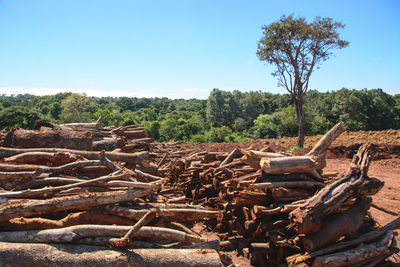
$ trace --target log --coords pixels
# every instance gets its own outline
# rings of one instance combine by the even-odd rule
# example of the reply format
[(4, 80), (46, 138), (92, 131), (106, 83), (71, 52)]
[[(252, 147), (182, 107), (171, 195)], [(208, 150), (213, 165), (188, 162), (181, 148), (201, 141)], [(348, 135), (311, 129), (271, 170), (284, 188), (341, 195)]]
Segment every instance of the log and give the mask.
[(0, 242), (0, 265), (7, 266), (91, 266), (129, 266), (133, 267), (150, 266), (205, 267), (223, 267), (218, 254), (215, 250), (193, 249), (135, 249), (113, 250), (103, 247), (83, 245), (56, 244), (52, 245), (46, 244), (18, 243), (10, 243)]
[(131, 242), (131, 240), (137, 233), (140, 229), (142, 227), (147, 224), (155, 217), (156, 213), (154, 209), (149, 209), (151, 210), (147, 211), (145, 215), (130, 229), (129, 230), (122, 238), (116, 239), (111, 239), (109, 242), (110, 245), (114, 247), (124, 247), (128, 246)]
[(123, 136), (127, 139), (137, 139), (148, 138), (148, 136), (147, 132), (143, 129), (137, 129), (139, 130), (123, 131), (116, 131), (115, 133), (119, 136)]
[(105, 118), (101, 114), (96, 122), (97, 123), (68, 123), (59, 125), (62, 127), (65, 127), (77, 130), (84, 130), (97, 129), (101, 127), (102, 120)]
[(91, 207), (127, 201), (152, 194), (161, 188), (161, 184), (157, 183), (147, 190), (130, 189), (123, 191), (116, 191), (100, 193), (89, 193), (80, 195), (65, 197), (53, 198), (45, 200), (19, 200), (0, 204), (0, 221), (5, 221), (17, 217), (23, 217), (34, 216), (62, 211), (73, 210), (85, 210)]
[(330, 243), (337, 241), (339, 237), (344, 236), (356, 236), (359, 229), (363, 223), (366, 213), (370, 206), (372, 199), (368, 197), (366, 198), (359, 198), (353, 206), (345, 212), (341, 214), (335, 219), (329, 221), (319, 232), (315, 233), (310, 236), (304, 238), (303, 241), (304, 248), (308, 251), (313, 251), (318, 249)]
[(384, 183), (377, 179), (368, 177), (366, 173), (368, 169), (368, 146), (362, 146), (355, 157), (357, 160), (357, 167), (351, 167), (348, 173), (338, 180), (331, 183), (326, 186), (302, 205), (289, 214), (289, 218), (294, 224), (297, 232), (303, 234), (310, 234), (319, 231), (322, 223), (323, 218), (340, 208), (341, 205), (352, 198), (356, 198), (375, 194), (383, 187)]
[(259, 167), (260, 169), (260, 160), (263, 158), (275, 158), (284, 157), (288, 156), (280, 153), (264, 152), (253, 150), (242, 150), (243, 158), (242, 156), (242, 161), (251, 166), (258, 169)]
[[(116, 180), (128, 177), (123, 171), (118, 171), (109, 175), (97, 178), (90, 180), (79, 181), (75, 183), (54, 187), (48, 187), (37, 189), (32, 189), (20, 191), (6, 192), (0, 192), (0, 198), (21, 198), (19, 199), (26, 198), (47, 198), (51, 197), (55, 193), (64, 190), (70, 189), (75, 187), (79, 187), (91, 185), (98, 183), (99, 184), (103, 183), (109, 180)], [(130, 184), (122, 183), (124, 187), (125, 186), (129, 185), (130, 188), (134, 188), (149, 189), (153, 187), (153, 184), (147, 183), (131, 182), (127, 182)], [(111, 184), (107, 183), (107, 185), (117, 185), (112, 183)], [(121, 182), (117, 184), (121, 187)]]
[(6, 136), (4, 142), (3, 147), (26, 148), (51, 148), (49, 147), (58, 148), (79, 149), (88, 150), (92, 150), (92, 137), (91, 133), (87, 132), (80, 132), (64, 130), (53, 130), (43, 131), (27, 130), (18, 128), (9, 132)]
[[(123, 237), (131, 228), (131, 226), (99, 225), (76, 225), (62, 228), (39, 230), (22, 231), (4, 232), (0, 232), (0, 242), (19, 242), (42, 243), (70, 243), (86, 237)], [(204, 241), (200, 238), (177, 230), (166, 228), (142, 226), (136, 233), (136, 238), (146, 238), (154, 240), (168, 240), (176, 242), (189, 243), (198, 243)]]
[(304, 156), (285, 157), (269, 158), (262, 158), (260, 162), (260, 166), (266, 173), (273, 174), (296, 173), (305, 173), (310, 174), (320, 179), (321, 177), (317, 170), (323, 169), (326, 165), (326, 151), (329, 146), (344, 130), (342, 123), (338, 123), (322, 137), (319, 141), (309, 153)]
[(2, 159), (4, 163), (13, 164), (32, 164), (52, 166), (56, 166), (65, 164), (80, 160), (85, 160), (82, 156), (77, 155), (66, 152), (58, 152), (54, 153), (48, 152), (31, 152), (27, 153), (23, 153)]
[(354, 239), (337, 243), (313, 252), (307, 253), (302, 255), (298, 254), (291, 256), (286, 259), (290, 266), (296, 266), (296, 265), (311, 259), (315, 257), (334, 252), (363, 243), (366, 243), (377, 239), (383, 236), (387, 231), (396, 229), (400, 228), (400, 218), (397, 218), (384, 226), (375, 230), (362, 235)]
[(231, 162), (232, 162), (233, 159), (238, 157), (242, 156), (242, 155), (241, 151), (237, 148), (235, 148), (224, 160), (220, 165), (219, 167), (222, 167), (227, 164)]
[(382, 239), (378, 241), (371, 244), (363, 244), (353, 249), (345, 251), (318, 257), (315, 260), (312, 266), (315, 267), (328, 267), (351, 266), (361, 266), (370, 261), (374, 260), (378, 258), (389, 256), (391, 253), (389, 248), (393, 233), (393, 231), (388, 231), (383, 237)]
[(59, 220), (55, 220), (43, 218), (28, 218), (20, 217), (14, 218), (8, 221), (0, 222), (0, 226), (3, 231), (23, 231), (30, 230), (49, 229), (66, 227), (75, 225), (80, 224), (91, 224), (128, 225), (132, 225), (134, 221), (130, 219), (108, 214), (105, 211), (98, 209), (80, 212), (70, 213), (65, 217)]
[(99, 141), (94, 141), (93, 144), (93, 150), (96, 151), (100, 151), (104, 150), (109, 151), (113, 151), (113, 150), (124, 146), (125, 144), (124, 140), (121, 138), (105, 138)]
[[(221, 215), (221, 211), (216, 211), (200, 209), (178, 208), (171, 208), (153, 207), (156, 212), (157, 217), (162, 217), (168, 220), (171, 220), (185, 222), (190, 222), (208, 219), (216, 218)], [(144, 216), (148, 209), (133, 209), (116, 206), (106, 206), (105, 210), (110, 214), (128, 218), (134, 220), (138, 220)]]
[(299, 188), (297, 187), (304, 188), (320, 188), (325, 186), (325, 184), (321, 182), (313, 181), (289, 181), (285, 182), (274, 182), (256, 183), (249, 186), (254, 188), (261, 189), (265, 189), (281, 187), (286, 187), (293, 188), (291, 187)]
[(42, 126), (45, 127), (55, 130), (61, 130), (62, 128), (62, 127), (47, 120), (36, 120), (32, 129), (33, 130), (40, 130), (40, 129)]
[[(0, 147), (0, 158), (8, 157), (19, 154), (23, 153), (38, 152), (67, 152), (73, 154), (82, 156), (88, 159), (94, 160), (99, 159), (103, 156), (103, 152), (93, 151), (77, 150), (57, 148), (27, 148), (23, 149), (13, 148)], [(106, 151), (104, 154), (106, 157), (113, 161), (119, 161), (128, 163), (136, 165), (143, 165), (141, 164), (147, 165), (147, 163), (143, 161), (149, 158), (149, 153), (148, 151), (133, 153), (118, 153)]]

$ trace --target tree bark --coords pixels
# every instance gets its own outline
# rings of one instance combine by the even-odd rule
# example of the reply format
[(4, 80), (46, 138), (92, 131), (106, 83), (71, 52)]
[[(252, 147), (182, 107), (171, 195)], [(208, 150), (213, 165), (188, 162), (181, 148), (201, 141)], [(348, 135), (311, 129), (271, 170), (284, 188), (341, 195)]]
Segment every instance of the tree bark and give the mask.
[[(21, 242), (44, 243), (67, 243), (74, 242), (82, 238), (91, 237), (123, 237), (131, 228), (131, 226), (101, 225), (93, 225), (78, 225), (62, 228), (39, 230), (22, 231), (4, 232), (0, 232), (0, 241), (5, 242)], [(153, 240), (168, 240), (176, 242), (187, 243), (189, 244), (202, 242), (204, 240), (196, 236), (191, 235), (184, 232), (167, 228), (142, 226), (136, 233), (136, 237), (141, 238), (148, 238)]]
[(371, 195), (375, 194), (383, 187), (384, 183), (377, 179), (368, 177), (367, 174), (369, 160), (367, 151), (369, 146), (362, 146), (356, 156), (353, 162), (357, 162), (357, 167), (350, 168), (349, 172), (340, 179), (329, 184), (312, 197), (307, 200), (302, 206), (291, 212), (289, 217), (294, 224), (297, 232), (303, 234), (310, 234), (319, 231), (322, 223), (323, 218), (337, 210), (343, 203), (352, 198)]
[(8, 133), (6, 137), (3, 145), (4, 147), (27, 148), (64, 148), (73, 149), (92, 150), (92, 137), (91, 133), (87, 132), (80, 132), (64, 130), (55, 130), (41, 131), (20, 129), (16, 129)]
[(130, 189), (123, 191), (116, 191), (101, 193), (93, 193), (64, 197), (55, 198), (44, 200), (20, 200), (0, 204), (0, 221), (5, 221), (17, 217), (25, 217), (46, 214), (60, 211), (75, 210), (86, 210), (91, 207), (127, 201), (140, 197), (146, 196), (155, 192), (161, 188), (161, 184), (155, 184), (152, 188), (144, 190)]
[[(0, 158), (8, 157), (19, 154), (23, 153), (36, 152), (68, 152), (76, 155), (80, 155), (88, 159), (100, 159), (103, 155), (102, 151), (95, 151), (77, 150), (57, 148), (27, 148), (23, 149), (13, 148), (0, 147)], [(113, 161), (120, 161), (136, 165), (148, 165), (143, 161), (149, 157), (149, 151), (133, 153), (120, 153), (105, 151), (104, 155), (108, 158)]]
[(7, 266), (12, 266), (35, 267), (42, 266), (46, 267), (65, 266), (115, 266), (119, 267), (126, 266), (137, 267), (146, 266), (150, 266), (202, 267), (223, 267), (218, 254), (215, 250), (193, 249), (135, 249), (113, 250), (103, 247), (83, 245), (57, 244), (52, 245), (46, 244), (18, 243), (10, 243), (0, 242), (0, 265)]
[(305, 129), (305, 117), (303, 107), (303, 97), (293, 97), (295, 109), (296, 111), (296, 117), (299, 125), (298, 132), (298, 137), (297, 146), (301, 148), (304, 147)]
[(322, 256), (316, 258), (312, 266), (315, 267), (328, 267), (351, 266), (363, 266), (370, 261), (376, 260), (378, 258), (389, 256), (391, 253), (389, 248), (393, 233), (393, 231), (389, 230), (382, 239), (374, 243), (370, 244), (363, 244), (353, 249), (342, 252)]
[(339, 215), (336, 219), (330, 220), (328, 224), (324, 226), (321, 230), (315, 233), (310, 236), (303, 239), (303, 243), (304, 247), (307, 251), (313, 251), (322, 247), (327, 244), (335, 242), (338, 238), (344, 235), (349, 236), (355, 236), (358, 230), (361, 226), (364, 220), (366, 213), (370, 206), (372, 199), (370, 198), (359, 198), (356, 202), (350, 209), (343, 213)]

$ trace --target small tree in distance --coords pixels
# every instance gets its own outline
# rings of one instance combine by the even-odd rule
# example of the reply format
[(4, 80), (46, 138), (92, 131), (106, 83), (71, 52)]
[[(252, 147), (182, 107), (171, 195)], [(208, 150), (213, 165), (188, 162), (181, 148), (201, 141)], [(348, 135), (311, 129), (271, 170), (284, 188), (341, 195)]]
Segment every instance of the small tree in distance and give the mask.
[(342, 49), (348, 46), (349, 42), (340, 39), (337, 30), (344, 27), (344, 25), (329, 18), (316, 17), (312, 23), (307, 23), (304, 17), (296, 18), (292, 15), (288, 16), (282, 16), (279, 21), (263, 27), (263, 35), (258, 44), (257, 55), (261, 61), (265, 61), (276, 66), (276, 70), (271, 74), (278, 79), (278, 85), (283, 87), (290, 93), (296, 112), (296, 117), (299, 125), (297, 145), (302, 148), (304, 144), (305, 128), (305, 118), (303, 108), (304, 97), (308, 89), (309, 81), (311, 74), (322, 62), (327, 60), (332, 54), (331, 50), (334, 48)]

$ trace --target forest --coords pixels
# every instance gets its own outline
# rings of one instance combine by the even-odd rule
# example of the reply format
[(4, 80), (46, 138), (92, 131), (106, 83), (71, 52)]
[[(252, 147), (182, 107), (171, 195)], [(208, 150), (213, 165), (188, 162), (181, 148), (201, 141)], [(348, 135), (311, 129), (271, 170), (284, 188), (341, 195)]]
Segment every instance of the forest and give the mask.
[[(183, 140), (189, 142), (239, 142), (252, 139), (263, 138), (279, 138), (283, 136), (296, 136), (298, 129), (295, 112), (290, 94), (275, 94), (259, 91), (242, 92), (237, 90), (233, 91), (225, 91), (214, 88), (206, 100), (192, 99), (147, 98), (125, 97), (89, 97), (84, 94), (68, 93), (59, 93), (54, 95), (38, 96), (28, 94), (18, 95), (0, 95), (0, 129), (11, 127), (31, 128), (37, 119), (49, 120), (56, 123), (81, 122), (95, 122), (101, 113), (104, 117), (103, 126), (111, 125), (120, 126), (136, 124), (143, 124), (149, 134), (159, 142)], [(345, 129), (350, 131), (400, 129), (400, 94), (392, 95), (386, 93), (381, 89), (358, 90), (343, 88), (337, 91), (319, 92), (315, 90), (308, 91), (304, 101), (304, 106), (306, 122), (306, 135), (312, 135), (324, 133), (339, 121), (343, 121)]]

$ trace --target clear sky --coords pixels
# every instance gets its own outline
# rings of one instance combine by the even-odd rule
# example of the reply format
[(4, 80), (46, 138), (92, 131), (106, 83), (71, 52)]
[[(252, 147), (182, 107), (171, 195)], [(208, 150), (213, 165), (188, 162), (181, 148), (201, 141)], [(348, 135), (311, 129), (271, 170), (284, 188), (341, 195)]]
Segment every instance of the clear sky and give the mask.
[(184, 0), (178, 1), (162, 0), (158, 1), (148, 0), (93, 0), (0, 0), (0, 94), (25, 93), (42, 94), (54, 94), (62, 91), (85, 92), (89, 95), (186, 98), (207, 98), (213, 87), (228, 90), (238, 89), (244, 91), (259, 90), (285, 94), (285, 89), (277, 87), (277, 80), (269, 74), (274, 70), (256, 57), (257, 42), (262, 36), (261, 27), (276, 21), (284, 14), (306, 17), (310, 22), (315, 16), (330, 17), (347, 25), (344, 30), (340, 30), (342, 38), (350, 42), (350, 46), (342, 50), (333, 51), (335, 55), (327, 61), (311, 76), (310, 88), (322, 91), (337, 90), (343, 87), (353, 89), (380, 88), (391, 94), (400, 93), (400, 0), (280, 0), (269, 1), (243, 0)]

